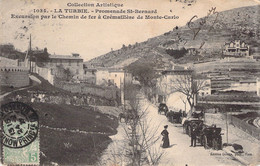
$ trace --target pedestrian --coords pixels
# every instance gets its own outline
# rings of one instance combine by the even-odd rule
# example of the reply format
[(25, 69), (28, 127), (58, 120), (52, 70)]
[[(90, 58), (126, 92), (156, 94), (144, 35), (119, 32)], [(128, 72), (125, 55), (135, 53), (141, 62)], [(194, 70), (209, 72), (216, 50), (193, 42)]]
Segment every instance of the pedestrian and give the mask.
[(169, 134), (167, 130), (168, 126), (169, 125), (165, 125), (164, 128), (164, 129), (161, 133), (161, 134), (163, 137), (162, 142), (163, 140), (163, 144), (162, 147), (164, 148), (168, 148), (170, 144), (169, 141), (169, 135), (168, 137)]
[(197, 125), (193, 125), (191, 128), (191, 143), (190, 147), (194, 146), (195, 147), (196, 147), (196, 143), (197, 129)]

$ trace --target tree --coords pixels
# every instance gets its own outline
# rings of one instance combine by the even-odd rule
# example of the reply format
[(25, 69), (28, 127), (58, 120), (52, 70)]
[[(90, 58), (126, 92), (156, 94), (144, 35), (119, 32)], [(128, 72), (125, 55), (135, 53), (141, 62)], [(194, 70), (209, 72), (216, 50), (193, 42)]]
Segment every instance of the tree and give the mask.
[[(147, 107), (143, 105), (138, 98), (139, 94), (139, 89), (137, 86), (130, 84), (132, 85), (127, 85), (125, 90), (128, 97), (126, 102), (128, 106), (124, 113), (130, 117), (129, 123), (122, 124), (124, 133), (124, 137), (120, 143), (116, 142), (112, 152), (110, 152), (109, 158), (114, 162), (109, 165), (129, 165), (133, 166), (150, 165), (159, 165), (160, 160), (164, 153), (161, 151), (160, 147), (155, 147), (156, 142), (160, 140), (160, 134), (157, 133), (159, 127), (154, 125), (147, 115), (148, 113), (147, 111), (149, 106)], [(108, 163), (105, 164), (108, 165)]]
[(192, 71), (187, 70), (187, 72), (180, 74), (174, 75), (174, 76), (171, 80), (171, 85), (170, 87), (171, 93), (174, 92), (179, 92), (185, 95), (188, 103), (189, 103), (190, 107), (190, 112), (192, 112), (195, 105), (197, 101), (197, 96), (200, 90), (202, 90), (207, 86), (206, 82), (204, 78), (201, 78)]
[(57, 80), (64, 81), (68, 81), (72, 79), (72, 75), (71, 71), (67, 68), (66, 70), (63, 66), (64, 65), (58, 65), (55, 72), (55, 79)]
[(130, 160), (130, 165), (136, 166), (137, 165), (158, 165), (159, 162), (163, 154), (160, 150), (156, 149), (157, 148), (153, 146), (160, 138), (161, 137), (156, 135), (156, 134), (158, 130), (159, 126), (156, 126), (152, 125), (152, 121), (148, 119), (147, 115), (148, 113), (147, 111), (149, 106), (145, 108), (144, 107), (140, 102), (140, 101), (137, 96), (139, 95), (139, 89), (135, 87), (137, 86), (132, 85), (128, 85), (126, 89), (127, 96), (129, 96), (128, 98), (128, 102), (130, 109), (130, 113), (133, 118), (130, 122), (127, 128), (128, 129), (124, 128), (125, 132), (126, 140), (130, 142), (129, 146), (129, 150), (127, 154), (127, 155)]
[[(137, 63), (133, 63), (126, 67), (126, 70), (132, 74), (140, 83), (145, 89), (147, 88), (151, 88), (156, 86), (156, 78), (159, 77), (159, 73), (154, 69), (154, 64), (151, 62), (141, 62), (143, 63), (138, 62)], [(147, 90), (145, 90), (145, 93), (147, 93)]]
[(38, 49), (34, 50), (30, 50), (29, 53), (31, 62), (32, 61), (36, 62), (38, 66), (44, 66), (44, 62), (47, 62), (49, 59), (49, 54), (47, 50), (47, 48), (45, 48), (42, 50), (40, 50), (36, 47)]

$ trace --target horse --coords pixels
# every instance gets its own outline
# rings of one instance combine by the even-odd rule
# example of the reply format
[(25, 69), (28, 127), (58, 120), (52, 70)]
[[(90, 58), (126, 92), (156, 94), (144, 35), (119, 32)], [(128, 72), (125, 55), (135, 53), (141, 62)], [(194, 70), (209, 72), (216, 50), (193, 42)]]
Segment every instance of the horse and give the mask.
[(167, 117), (169, 121), (173, 123), (173, 122), (176, 123), (181, 123), (182, 122), (183, 114), (182, 112), (177, 112), (170, 110), (171, 111), (167, 112), (166, 117)]
[(168, 112), (168, 108), (166, 104), (161, 103), (159, 106), (158, 110), (158, 114), (161, 114), (161, 112), (165, 112), (164, 113), (166, 116)]
[(138, 115), (134, 115), (129, 113), (120, 113), (118, 118), (121, 123), (122, 121), (122, 117), (125, 121), (125, 123), (128, 123), (130, 119), (131, 120), (138, 118), (140, 117)]
[(199, 119), (204, 117), (204, 112), (201, 111), (200, 113), (193, 112), (191, 116), (194, 118), (198, 118)]

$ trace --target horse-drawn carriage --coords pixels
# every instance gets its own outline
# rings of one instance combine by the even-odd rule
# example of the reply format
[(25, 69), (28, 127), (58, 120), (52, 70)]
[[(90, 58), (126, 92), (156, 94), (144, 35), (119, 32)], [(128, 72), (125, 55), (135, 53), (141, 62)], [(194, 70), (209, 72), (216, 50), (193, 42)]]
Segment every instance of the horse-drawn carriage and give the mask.
[(161, 114), (161, 112), (164, 112), (165, 116), (167, 114), (168, 110), (168, 108), (166, 104), (164, 103), (160, 103), (158, 109), (158, 114)]
[(169, 121), (173, 123), (181, 123), (182, 122), (182, 118), (185, 117), (184, 113), (180, 111), (181, 112), (177, 112), (170, 110), (166, 115), (166, 116), (168, 120)]
[(222, 141), (221, 132), (221, 128), (214, 126), (209, 126), (205, 125), (201, 128), (198, 128), (198, 132), (197, 137), (198, 140), (201, 144), (206, 149), (212, 148), (216, 150), (221, 150), (222, 148)]
[(191, 132), (193, 127), (197, 126), (201, 126), (203, 124), (203, 120), (191, 118), (192, 119), (186, 119), (183, 124), (183, 129), (184, 133), (189, 134), (187, 135), (191, 136)]

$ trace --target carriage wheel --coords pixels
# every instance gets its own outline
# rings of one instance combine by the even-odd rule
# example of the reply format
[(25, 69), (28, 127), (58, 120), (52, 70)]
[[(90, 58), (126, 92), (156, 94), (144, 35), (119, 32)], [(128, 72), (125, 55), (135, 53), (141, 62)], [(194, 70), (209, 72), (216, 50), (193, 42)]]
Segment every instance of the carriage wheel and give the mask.
[(208, 142), (207, 137), (205, 134), (203, 137), (204, 148), (206, 149), (210, 148), (208, 146)]

